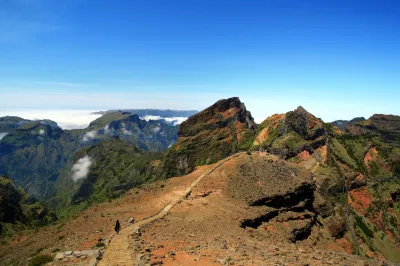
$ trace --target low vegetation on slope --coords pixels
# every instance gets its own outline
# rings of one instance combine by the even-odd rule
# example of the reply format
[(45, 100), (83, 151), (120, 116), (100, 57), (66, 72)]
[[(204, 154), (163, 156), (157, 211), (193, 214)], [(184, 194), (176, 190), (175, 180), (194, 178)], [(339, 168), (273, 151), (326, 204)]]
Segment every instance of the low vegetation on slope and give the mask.
[[(57, 183), (57, 196), (48, 201), (50, 205), (61, 210), (59, 212), (61, 216), (65, 216), (69, 211), (82, 208), (95, 202), (101, 202), (118, 197), (131, 188), (145, 183), (154, 181), (162, 178), (162, 169), (164, 157), (164, 153), (152, 153), (141, 150), (119, 139), (109, 139), (101, 142), (93, 146), (84, 148), (75, 153), (73, 162), (71, 168), (65, 170)], [(79, 175), (83, 172), (88, 172), (84, 175)], [(74, 169), (79, 171), (73, 173)]]

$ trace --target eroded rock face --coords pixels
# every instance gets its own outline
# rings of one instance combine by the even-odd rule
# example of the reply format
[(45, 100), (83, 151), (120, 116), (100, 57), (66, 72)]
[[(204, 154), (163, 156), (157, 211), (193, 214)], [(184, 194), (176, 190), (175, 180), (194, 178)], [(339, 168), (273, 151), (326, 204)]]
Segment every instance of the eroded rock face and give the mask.
[(245, 105), (236, 97), (221, 100), (204, 110), (192, 116), (180, 125), (178, 133), (179, 138), (176, 144), (171, 147), (168, 152), (164, 170), (167, 176), (182, 175), (191, 172), (195, 166), (216, 162), (238, 151), (247, 150), (252, 143), (255, 133), (257, 127), (250, 112), (246, 110)]
[(328, 135), (333, 134), (333, 128), (326, 124), (320, 119), (315, 117), (300, 106), (293, 111), (284, 114), (271, 116), (261, 123), (258, 133), (253, 144), (254, 149), (260, 148), (264, 149), (283, 158), (290, 158), (295, 156), (304, 151), (312, 153), (317, 149), (324, 146)]
[(294, 167), (283, 161), (278, 160), (264, 159), (254, 156), (254, 158), (249, 157), (248, 159), (239, 164), (237, 174), (232, 177), (229, 184), (229, 193), (231, 197), (245, 201), (251, 210), (251, 217), (246, 218), (241, 221), (242, 228), (250, 227), (262, 230), (271, 230), (283, 236), (292, 242), (307, 239), (317, 221), (317, 212), (314, 207), (314, 193), (316, 189), (316, 185), (308, 171), (304, 169)]

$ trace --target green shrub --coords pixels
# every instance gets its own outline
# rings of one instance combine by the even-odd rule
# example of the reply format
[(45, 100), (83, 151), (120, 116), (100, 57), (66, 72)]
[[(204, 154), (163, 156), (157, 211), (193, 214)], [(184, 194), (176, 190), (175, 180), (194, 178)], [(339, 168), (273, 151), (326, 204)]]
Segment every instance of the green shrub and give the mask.
[(374, 237), (373, 231), (369, 228), (367, 224), (364, 223), (363, 218), (359, 216), (355, 216), (356, 224), (364, 233), (367, 237), (372, 238)]
[(48, 255), (38, 255), (34, 257), (33, 257), (31, 261), (29, 262), (29, 266), (39, 266), (44, 265), (48, 263), (53, 261), (53, 257)]

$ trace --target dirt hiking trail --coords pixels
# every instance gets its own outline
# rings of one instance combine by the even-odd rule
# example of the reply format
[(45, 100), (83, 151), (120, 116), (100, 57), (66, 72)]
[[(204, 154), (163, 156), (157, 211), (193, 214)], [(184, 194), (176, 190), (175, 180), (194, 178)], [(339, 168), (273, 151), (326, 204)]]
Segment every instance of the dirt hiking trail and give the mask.
[(133, 252), (130, 248), (130, 242), (129, 238), (134, 231), (137, 229), (156, 220), (160, 219), (167, 215), (170, 210), (177, 204), (186, 198), (191, 192), (194, 187), (206, 176), (210, 174), (219, 167), (226, 162), (234, 158), (239, 156), (244, 153), (237, 153), (220, 161), (212, 168), (205, 173), (201, 175), (194, 181), (190, 185), (184, 192), (171, 202), (162, 209), (159, 213), (147, 218), (137, 222), (132, 225), (121, 230), (119, 234), (115, 234), (112, 238), (110, 244), (106, 248), (102, 258), (97, 265), (102, 266), (112, 266), (135, 265), (135, 258), (132, 257)]

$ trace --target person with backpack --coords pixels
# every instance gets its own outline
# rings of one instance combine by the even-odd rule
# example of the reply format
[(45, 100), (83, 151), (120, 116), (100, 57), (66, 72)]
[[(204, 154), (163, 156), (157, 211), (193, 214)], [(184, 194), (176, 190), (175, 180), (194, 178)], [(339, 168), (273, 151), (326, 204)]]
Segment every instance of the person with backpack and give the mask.
[(116, 220), (115, 228), (114, 228), (116, 233), (118, 234), (120, 230), (120, 224), (119, 220)]

